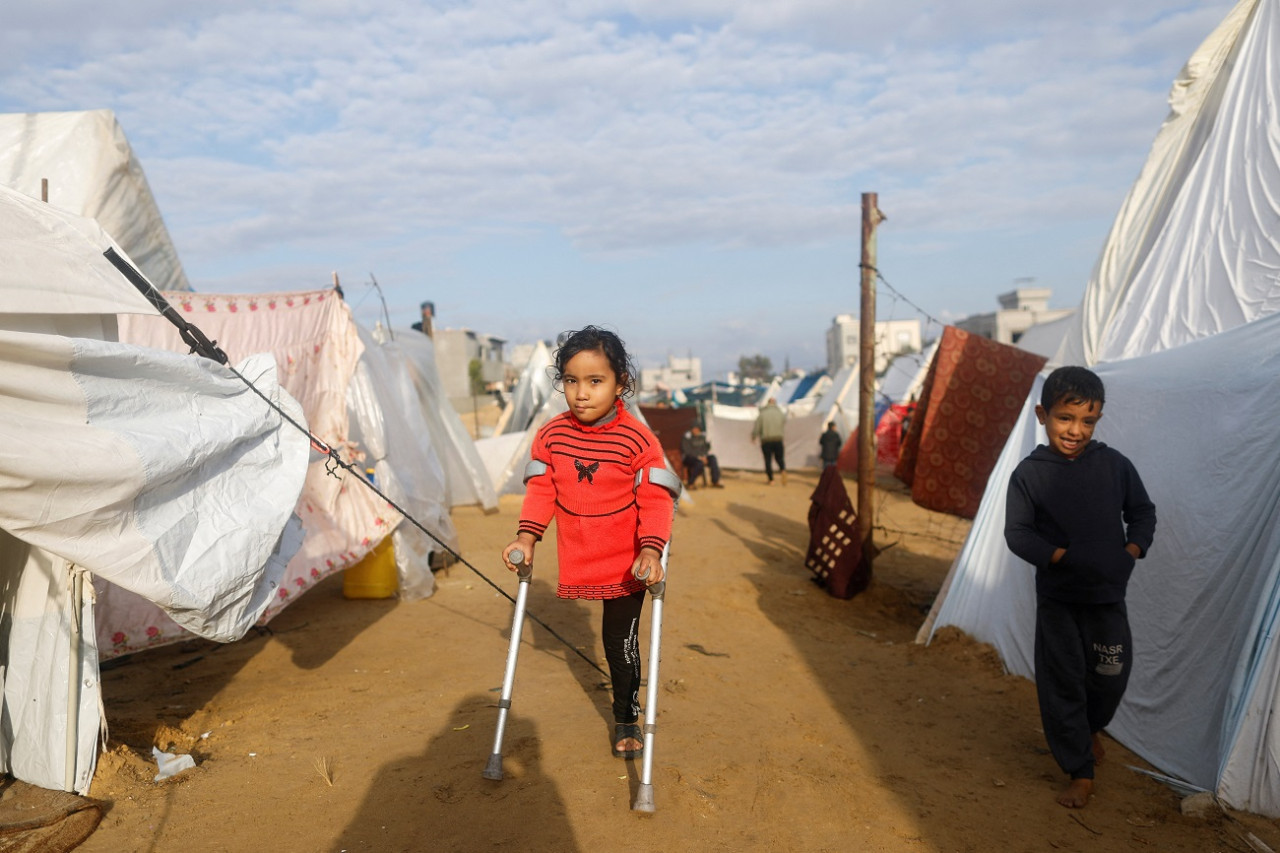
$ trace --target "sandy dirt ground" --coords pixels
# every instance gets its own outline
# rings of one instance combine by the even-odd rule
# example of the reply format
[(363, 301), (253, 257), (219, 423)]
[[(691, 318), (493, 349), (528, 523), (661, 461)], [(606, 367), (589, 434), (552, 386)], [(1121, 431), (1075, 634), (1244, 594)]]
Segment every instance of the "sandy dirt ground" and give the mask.
[[(1175, 792), (1126, 767), (1147, 765), (1112, 740), (1089, 807), (1073, 812), (1054, 803), (1064, 781), (1044, 746), (1032, 683), (1004, 673), (993, 651), (951, 631), (925, 648), (912, 640), (968, 527), (965, 521), (920, 510), (889, 480), (877, 492), (878, 557), (872, 589), (849, 602), (832, 599), (808, 580), (806, 518), (817, 473), (793, 473), (789, 485), (766, 485), (762, 474), (728, 473), (723, 490), (698, 490), (677, 517), (665, 610), (652, 816), (630, 811), (642, 764), (612, 758), (605, 677), (537, 624), (527, 622), (504, 751), (504, 781), (481, 778), (492, 743), (513, 606), (464, 564), (439, 572), (436, 595), (418, 602), (345, 600), (334, 577), (243, 640), (226, 646), (198, 640), (131, 656), (102, 674), (110, 739), (90, 792), (109, 809), (99, 829), (78, 849), (90, 853), (220, 851), (661, 851), (1249, 851), (1246, 833), (1280, 850), (1280, 824), (1242, 813), (1206, 820), (1183, 817)], [(539, 549), (529, 609), (601, 666), (598, 604), (556, 600), (554, 548)], [(495, 514), (464, 507), (454, 511), (464, 558), (514, 596), (516, 584), (497, 556), (514, 532), (520, 499), (507, 496)], [(195, 757), (197, 768), (157, 783), (151, 746)]]

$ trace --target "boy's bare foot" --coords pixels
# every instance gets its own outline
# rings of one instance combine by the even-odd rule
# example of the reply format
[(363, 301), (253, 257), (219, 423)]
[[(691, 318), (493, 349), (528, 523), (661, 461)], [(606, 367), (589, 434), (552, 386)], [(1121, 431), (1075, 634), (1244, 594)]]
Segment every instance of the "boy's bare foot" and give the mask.
[(1071, 779), (1070, 784), (1058, 795), (1057, 802), (1061, 805), (1068, 808), (1084, 808), (1087, 804), (1094, 786), (1094, 780), (1086, 778)]
[(1095, 766), (1102, 764), (1106, 755), (1106, 751), (1104, 743), (1100, 733), (1095, 732), (1092, 736), (1092, 743), (1091, 743)]

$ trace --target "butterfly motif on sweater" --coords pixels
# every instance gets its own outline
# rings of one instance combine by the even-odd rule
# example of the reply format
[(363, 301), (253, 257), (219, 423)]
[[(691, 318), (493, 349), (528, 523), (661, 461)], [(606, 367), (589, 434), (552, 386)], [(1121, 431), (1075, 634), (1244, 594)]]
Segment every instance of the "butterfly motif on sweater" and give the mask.
[(585, 478), (589, 484), (594, 484), (593, 477), (594, 473), (598, 470), (600, 464), (599, 460), (588, 465), (584, 465), (580, 460), (575, 460), (575, 467), (578, 473), (578, 482), (580, 482)]

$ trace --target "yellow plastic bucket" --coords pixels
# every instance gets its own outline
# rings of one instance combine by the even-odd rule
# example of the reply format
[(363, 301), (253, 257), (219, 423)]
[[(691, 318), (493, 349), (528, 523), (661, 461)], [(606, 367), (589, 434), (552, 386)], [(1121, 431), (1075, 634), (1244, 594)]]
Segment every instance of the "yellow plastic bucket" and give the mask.
[(392, 542), (392, 538), (389, 534), (368, 554), (358, 563), (345, 570), (343, 584), (343, 596), (349, 599), (381, 599), (395, 596), (398, 590), (398, 575)]

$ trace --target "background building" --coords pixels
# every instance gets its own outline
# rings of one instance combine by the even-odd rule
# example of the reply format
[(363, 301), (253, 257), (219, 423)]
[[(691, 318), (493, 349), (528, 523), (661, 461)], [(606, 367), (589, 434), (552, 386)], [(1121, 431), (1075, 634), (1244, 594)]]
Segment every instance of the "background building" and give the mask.
[(668, 356), (666, 365), (656, 368), (645, 368), (640, 371), (640, 390), (647, 392), (656, 390), (661, 386), (669, 390), (679, 389), (702, 384), (701, 367), (701, 359), (691, 356), (683, 358)]
[(957, 328), (1001, 343), (1016, 345), (1022, 336), (1030, 327), (1062, 318), (1072, 313), (1072, 309), (1049, 309), (1048, 304), (1052, 289), (1043, 287), (1020, 287), (998, 297), (1001, 309), (996, 312), (972, 315), (954, 323)]
[(434, 342), (437, 366), (446, 394), (457, 409), (468, 412), (472, 407), (471, 366), (473, 361), (478, 362), (479, 377), (486, 387), (499, 387), (506, 379), (503, 350), (505, 339), (464, 329), (444, 329), (436, 328), (432, 336)]
[[(879, 321), (875, 322), (875, 371), (878, 375), (885, 370), (893, 357), (901, 353), (918, 352), (922, 349), (921, 327), (918, 319)], [(827, 331), (827, 369), (830, 376), (835, 376), (841, 368), (858, 363), (859, 353), (860, 319), (852, 314), (836, 315)]]

